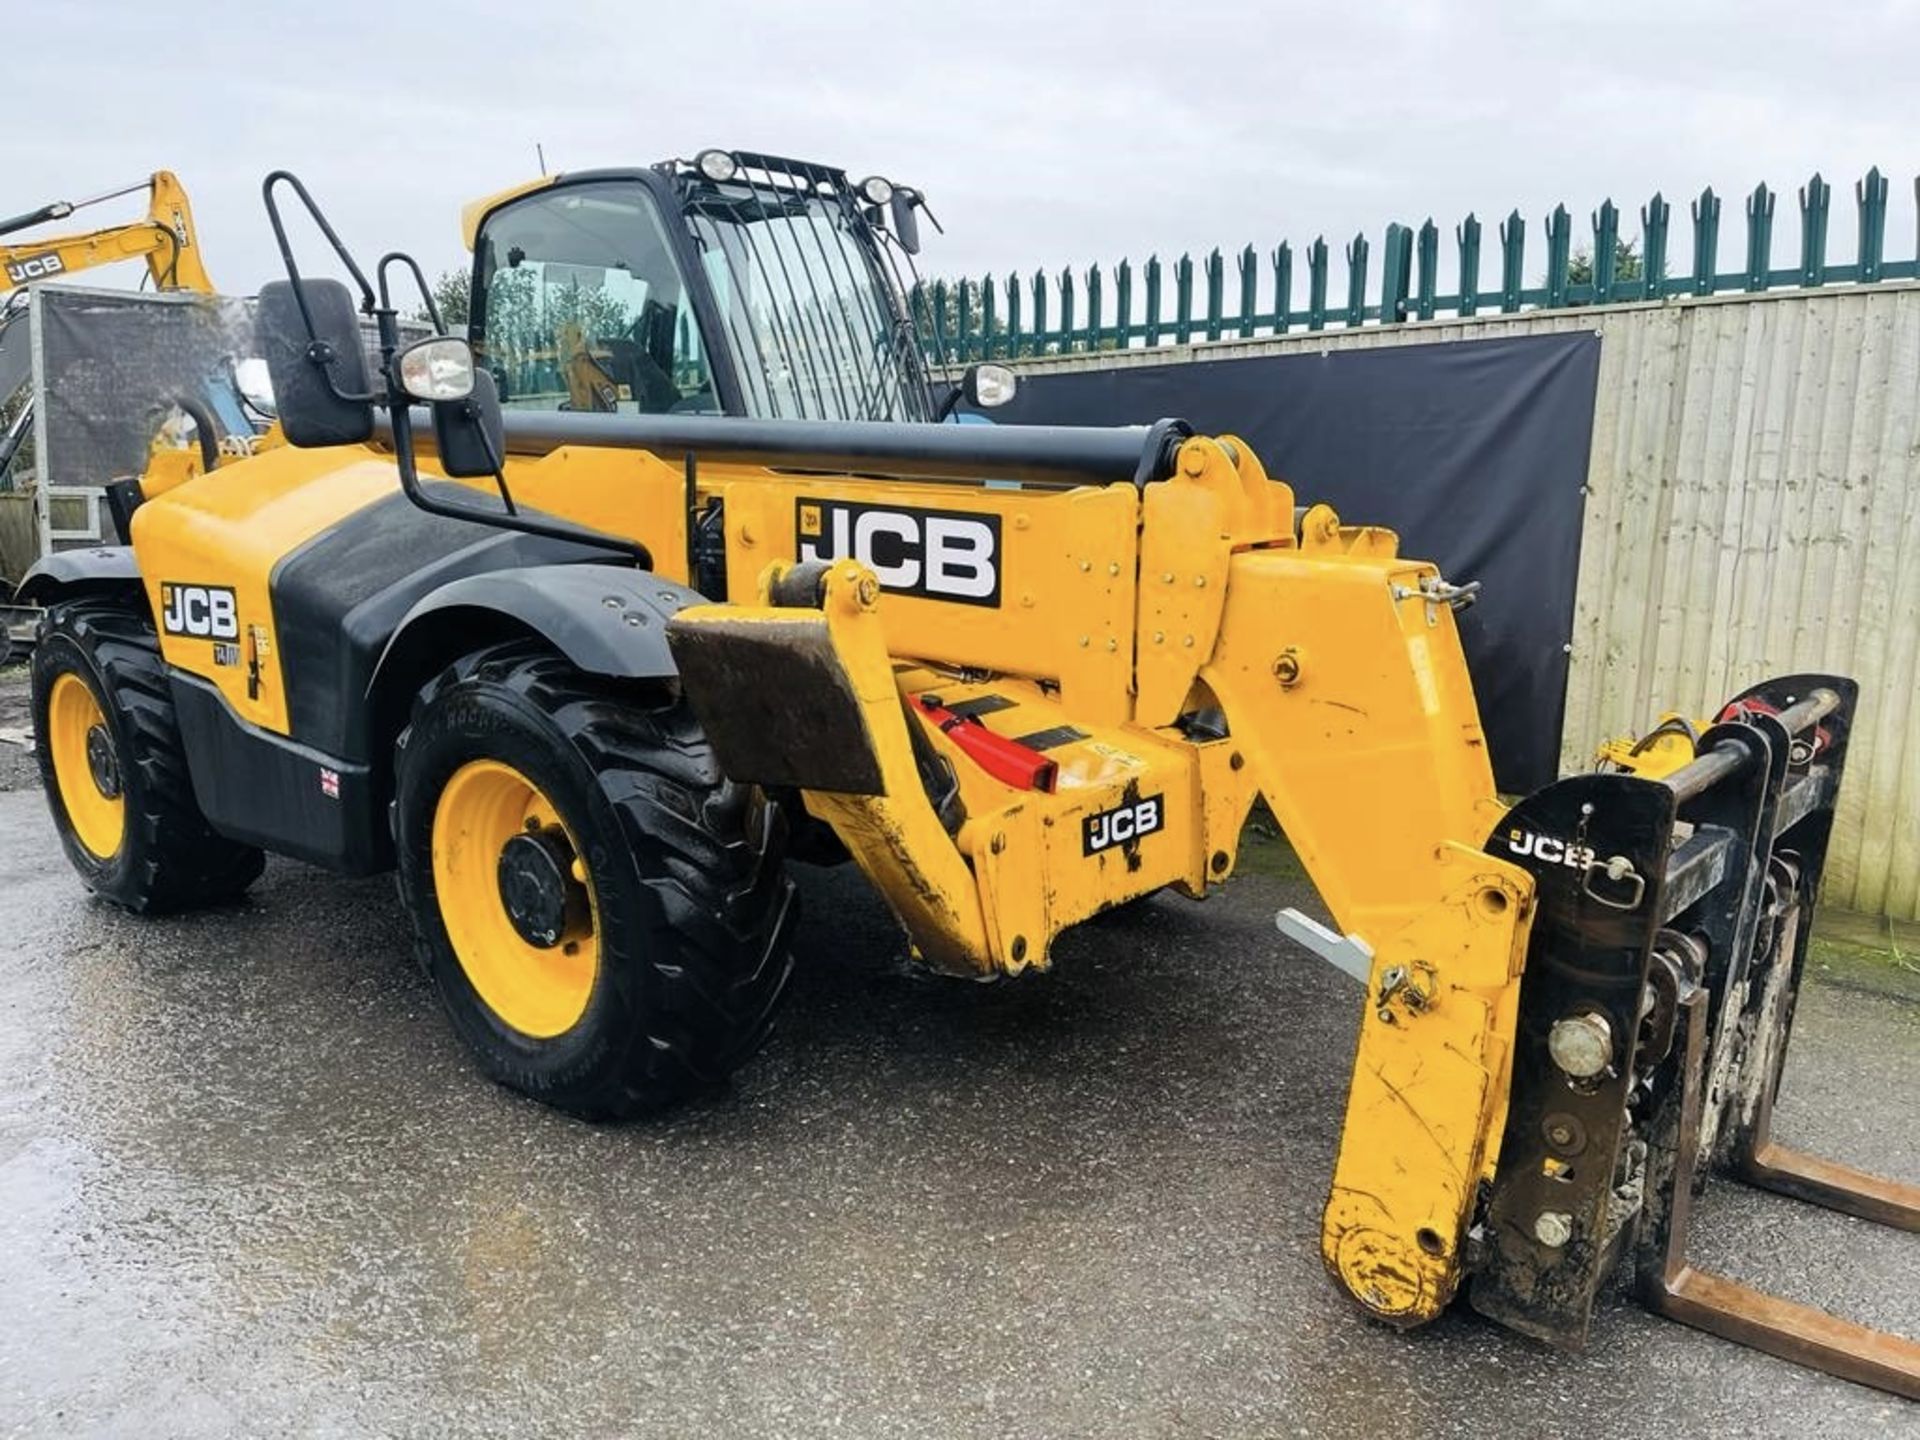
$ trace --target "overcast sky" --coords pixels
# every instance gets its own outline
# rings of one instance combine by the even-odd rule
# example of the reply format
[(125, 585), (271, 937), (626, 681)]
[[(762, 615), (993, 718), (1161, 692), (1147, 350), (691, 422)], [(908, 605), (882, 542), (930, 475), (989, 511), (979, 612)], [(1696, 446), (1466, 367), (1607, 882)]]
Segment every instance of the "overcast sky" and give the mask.
[[(64, 0), (0, 43), (21, 50), (0, 85), (0, 215), (87, 194), (169, 167), (193, 195), (207, 264), (222, 290), (248, 293), (278, 272), (257, 189), (271, 167), (299, 172), (365, 258), (404, 247), (433, 272), (465, 264), (457, 223), (462, 203), (537, 174), (536, 141), (554, 169), (645, 163), (715, 144), (795, 155), (919, 186), (948, 233), (928, 236), (923, 268), (951, 274), (1074, 264), (1327, 236), (1335, 252), (1356, 229), (1435, 216), (1445, 232), (1470, 209), (1490, 225), (1517, 204), (1530, 222), (1529, 272), (1538, 267), (1540, 217), (1564, 199), (1580, 226), (1607, 194), (1631, 216), (1656, 187), (1674, 202), (1674, 254), (1685, 257), (1684, 204), (1708, 182), (1728, 198), (1719, 266), (1739, 264), (1739, 199), (1761, 178), (1784, 192), (1776, 227), (1793, 236), (1793, 189), (1818, 167), (1833, 184), (1835, 219), (1851, 237), (1852, 182), (1876, 162), (1894, 177), (1889, 257), (1915, 253), (1913, 174), (1920, 169), (1920, 4), (1576, 3), (1222, 4), (1210, 0), (911, 4), (829, 0), (430, 5), (397, 0), (254, 5)], [(87, 213), (94, 224), (128, 215), (125, 201)]]

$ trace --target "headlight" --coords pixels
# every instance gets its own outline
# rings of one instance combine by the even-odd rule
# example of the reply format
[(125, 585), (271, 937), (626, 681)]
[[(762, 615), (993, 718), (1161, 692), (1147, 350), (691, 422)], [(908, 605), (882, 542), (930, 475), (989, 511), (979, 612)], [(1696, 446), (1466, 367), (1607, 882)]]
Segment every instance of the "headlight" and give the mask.
[(1605, 1016), (1594, 1011), (1561, 1017), (1551, 1026), (1548, 1037), (1548, 1050), (1555, 1064), (1570, 1077), (1580, 1080), (1592, 1079), (1602, 1074), (1612, 1064), (1613, 1040), (1610, 1025)]
[(859, 182), (858, 192), (867, 203), (876, 206), (886, 205), (892, 198), (895, 188), (891, 182), (877, 175), (868, 177)]
[(463, 339), (441, 336), (420, 341), (400, 353), (394, 360), (400, 388), (410, 398), (428, 403), (464, 399), (472, 393), (474, 382), (474, 358), (470, 345)]
[(731, 154), (723, 150), (710, 148), (699, 152), (695, 159), (695, 165), (706, 178), (718, 184), (732, 180), (738, 172), (738, 164)]
[(964, 386), (965, 396), (974, 407), (984, 409), (995, 408), (1011, 401), (1017, 392), (1018, 381), (1015, 372), (1004, 365), (985, 363), (971, 366), (966, 374)]

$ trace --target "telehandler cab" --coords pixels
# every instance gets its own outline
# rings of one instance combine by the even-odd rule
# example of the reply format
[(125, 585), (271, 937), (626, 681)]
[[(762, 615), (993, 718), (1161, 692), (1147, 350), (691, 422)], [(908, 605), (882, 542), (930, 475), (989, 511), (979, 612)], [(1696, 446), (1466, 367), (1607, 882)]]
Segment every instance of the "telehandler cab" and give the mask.
[[(1438, 1316), (1464, 1284), (1475, 1309), (1527, 1334), (1577, 1349), (1610, 1274), (1666, 1314), (1856, 1380), (1920, 1397), (1920, 1346), (1692, 1269), (1685, 1260), (1690, 1201), (1711, 1168), (1897, 1227), (1920, 1224), (1916, 1190), (1784, 1151), (1768, 1131), (1857, 696), (1844, 677), (1802, 674), (1758, 683), (1696, 732), (1507, 804), (1496, 793), (1453, 614), (1470, 595), (1376, 530), (1297, 500), (1242, 442), (1169, 422), (1119, 429), (787, 422), (705, 416), (505, 412), (465, 341), (440, 336), (400, 348), (386, 256), (371, 284), (292, 176), (264, 186), (290, 278), (262, 291), (263, 339), (289, 444), (132, 505), (129, 547), (52, 556), (26, 583), (48, 608), (32, 677), (43, 776), (65, 849), (95, 892), (139, 911), (212, 902), (244, 890), (269, 849), (355, 874), (395, 868), (422, 959), (456, 1028), (495, 1079), (574, 1113), (617, 1117), (656, 1108), (726, 1076), (761, 1043), (788, 977), (789, 847), (850, 857), (880, 889), (927, 967), (968, 978), (1042, 969), (1062, 928), (1168, 885), (1196, 898), (1231, 876), (1249, 807), (1264, 798), (1319, 888), (1335, 927), (1286, 911), (1279, 925), (1365, 986), (1356, 1064), (1320, 1245), (1330, 1274), (1371, 1315), (1404, 1327)], [(277, 195), (296, 192), (355, 284), (302, 278), (287, 244)], [(356, 305), (379, 321), (384, 353), (372, 374), (357, 339)]]

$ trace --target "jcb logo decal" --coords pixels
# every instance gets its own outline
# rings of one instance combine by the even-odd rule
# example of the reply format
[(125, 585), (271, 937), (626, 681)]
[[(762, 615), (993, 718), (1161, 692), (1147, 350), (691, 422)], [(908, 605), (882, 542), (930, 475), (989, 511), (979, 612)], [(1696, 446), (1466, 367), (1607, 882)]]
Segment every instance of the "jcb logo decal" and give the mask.
[(1091, 856), (1114, 846), (1141, 839), (1160, 830), (1164, 821), (1163, 796), (1150, 796), (1087, 816), (1083, 822), (1083, 855)]
[(823, 499), (800, 499), (796, 506), (796, 552), (802, 562), (853, 557), (872, 570), (885, 590), (932, 599), (996, 607), (1000, 598), (1000, 516), (899, 506), (891, 507)]
[(16, 285), (49, 278), (64, 272), (66, 268), (58, 252), (47, 252), (7, 263), (6, 271), (9, 282)]
[(1595, 853), (1591, 847), (1517, 829), (1511, 829), (1507, 841), (1511, 853), (1520, 857), (1531, 856), (1547, 864), (1563, 864), (1571, 868), (1584, 870), (1595, 860)]
[(167, 634), (207, 639), (230, 641), (238, 638), (239, 628), (235, 595), (231, 588), (172, 583), (162, 584), (162, 627)]

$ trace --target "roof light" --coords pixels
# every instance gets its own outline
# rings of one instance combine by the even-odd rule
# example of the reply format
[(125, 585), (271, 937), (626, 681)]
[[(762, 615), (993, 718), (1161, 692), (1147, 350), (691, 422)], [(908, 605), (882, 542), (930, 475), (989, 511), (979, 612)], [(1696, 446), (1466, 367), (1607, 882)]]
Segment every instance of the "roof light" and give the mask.
[(867, 203), (878, 206), (887, 204), (893, 197), (895, 187), (891, 182), (883, 177), (875, 175), (866, 178), (859, 182), (858, 192)]
[(694, 164), (707, 179), (716, 183), (722, 183), (732, 180), (738, 172), (738, 164), (732, 154), (720, 149), (710, 148), (697, 153)]

